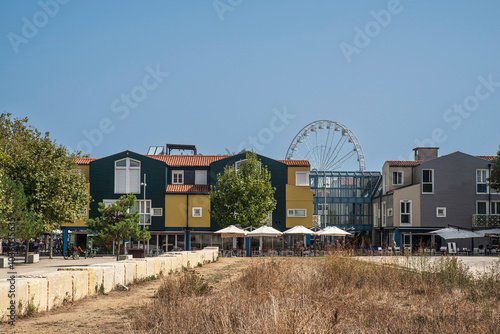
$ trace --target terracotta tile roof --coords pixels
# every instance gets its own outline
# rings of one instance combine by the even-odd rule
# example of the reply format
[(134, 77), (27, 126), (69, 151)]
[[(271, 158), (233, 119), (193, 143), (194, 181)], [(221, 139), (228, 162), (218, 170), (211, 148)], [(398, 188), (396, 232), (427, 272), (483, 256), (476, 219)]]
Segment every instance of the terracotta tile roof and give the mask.
[(208, 193), (210, 189), (211, 188), (207, 185), (168, 185), (166, 189), (166, 193)]
[(289, 166), (299, 166), (310, 167), (310, 165), (309, 161), (305, 160), (277, 160), (288, 165)]
[(229, 157), (228, 155), (221, 155), (217, 156), (211, 155), (147, 155), (148, 157), (165, 162), (169, 166), (204, 166), (208, 167), (212, 162), (220, 160)]
[(95, 158), (74, 158), (73, 160), (75, 164), (82, 165), (87, 165), (91, 162), (99, 159)]
[(498, 157), (496, 156), (476, 156), (476, 157), (486, 160), (491, 161), (496, 159)]
[(418, 160), (414, 161), (386, 161), (388, 162), (390, 167), (410, 167), (419, 165), (422, 161), (423, 160)]

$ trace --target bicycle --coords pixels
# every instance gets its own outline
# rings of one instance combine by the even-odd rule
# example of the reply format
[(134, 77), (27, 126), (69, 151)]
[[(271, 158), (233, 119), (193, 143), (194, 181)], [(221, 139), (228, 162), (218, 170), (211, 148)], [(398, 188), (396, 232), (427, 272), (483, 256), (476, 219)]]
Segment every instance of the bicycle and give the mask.
[(96, 250), (91, 248), (87, 248), (89, 249), (86, 249), (86, 257), (90, 258), (94, 258), (96, 254)]
[(75, 249), (73, 247), (73, 251), (68, 251), (68, 249), (66, 249), (63, 256), (66, 261), (69, 257), (73, 257), (71, 258), (76, 259), (78, 254), (77, 253)]

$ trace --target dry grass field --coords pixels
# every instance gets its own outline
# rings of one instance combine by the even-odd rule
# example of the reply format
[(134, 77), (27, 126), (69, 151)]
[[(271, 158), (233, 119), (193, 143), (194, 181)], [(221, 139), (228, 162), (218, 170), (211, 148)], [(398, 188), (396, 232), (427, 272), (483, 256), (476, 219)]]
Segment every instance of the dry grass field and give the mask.
[(138, 333), (352, 333), (500, 333), (500, 272), (498, 267), (479, 277), (473, 275), (454, 258), (444, 258), (418, 270), (358, 261), (352, 257), (331, 256), (322, 258), (277, 258), (254, 261), (236, 279), (226, 280), (223, 285), (216, 276), (202, 277), (194, 271), (186, 271), (164, 277), (162, 283), (153, 300), (133, 316), (131, 330)]

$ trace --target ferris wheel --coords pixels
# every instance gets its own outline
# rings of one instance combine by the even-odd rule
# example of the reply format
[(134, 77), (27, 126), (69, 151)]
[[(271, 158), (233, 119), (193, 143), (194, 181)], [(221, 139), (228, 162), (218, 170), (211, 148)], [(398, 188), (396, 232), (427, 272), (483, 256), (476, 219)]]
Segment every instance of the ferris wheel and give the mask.
[(362, 148), (353, 132), (343, 124), (337, 122), (326, 120), (318, 120), (307, 125), (298, 132), (291, 143), (286, 154), (286, 159), (307, 160), (311, 163), (311, 170), (323, 171), (344, 170), (355, 170), (364, 171), (366, 168), (364, 154)]

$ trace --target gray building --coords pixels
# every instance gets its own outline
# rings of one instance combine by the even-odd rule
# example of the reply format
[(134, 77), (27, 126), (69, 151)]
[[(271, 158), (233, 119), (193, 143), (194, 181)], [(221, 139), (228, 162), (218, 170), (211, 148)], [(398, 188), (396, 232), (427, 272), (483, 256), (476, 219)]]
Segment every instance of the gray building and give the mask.
[[(374, 244), (391, 246), (393, 238), (397, 245), (406, 248), (438, 248), (445, 245), (445, 240), (428, 233), (440, 228), (455, 227), (470, 229), (499, 225), (500, 219), (500, 194), (491, 190), (487, 183), (491, 168), (491, 162), (496, 156), (472, 156), (458, 151), (438, 158), (438, 148), (415, 148), (415, 161), (386, 161), (382, 170), (382, 184), (379, 192), (373, 199)], [(453, 240), (459, 247), (474, 248), (489, 242), (489, 238), (474, 238), (476, 239)]]

